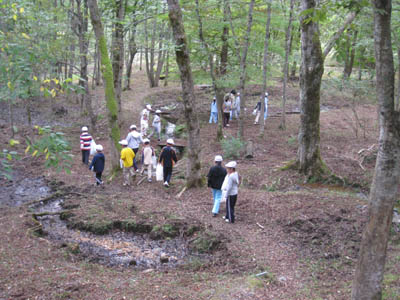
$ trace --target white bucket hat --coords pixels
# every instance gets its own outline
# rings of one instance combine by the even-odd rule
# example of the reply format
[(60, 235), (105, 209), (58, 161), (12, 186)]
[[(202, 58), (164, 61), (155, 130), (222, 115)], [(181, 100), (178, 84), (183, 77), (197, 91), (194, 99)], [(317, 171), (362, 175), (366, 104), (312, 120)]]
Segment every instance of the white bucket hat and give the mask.
[(131, 130), (136, 129), (137, 129), (137, 126), (135, 125), (131, 125), (130, 128)]
[(87, 132), (88, 130), (89, 129), (85, 126), (84, 125), (81, 129), (82, 132)]
[(269, 95), (268, 92), (265, 92), (265, 96), (268, 96)]
[(236, 161), (231, 161), (229, 162), (225, 165), (227, 168), (236, 168), (237, 164)]
[(215, 158), (215, 162), (222, 162), (223, 160), (222, 156), (220, 155), (216, 155)]
[(95, 149), (97, 150), (95, 151), (103, 151), (103, 146), (99, 144), (97, 144)]
[(146, 109), (151, 110), (152, 108), (150, 104), (146, 104)]
[(143, 143), (150, 143), (150, 140), (147, 138), (146, 137), (143, 141)]
[(174, 140), (170, 138), (171, 139), (167, 139), (166, 143), (169, 144), (174, 145)]
[(155, 113), (158, 114), (162, 113), (160, 112), (162, 111), (157, 109)]
[(128, 144), (127, 140), (124, 139), (124, 140), (119, 141), (119, 144), (127, 146)]

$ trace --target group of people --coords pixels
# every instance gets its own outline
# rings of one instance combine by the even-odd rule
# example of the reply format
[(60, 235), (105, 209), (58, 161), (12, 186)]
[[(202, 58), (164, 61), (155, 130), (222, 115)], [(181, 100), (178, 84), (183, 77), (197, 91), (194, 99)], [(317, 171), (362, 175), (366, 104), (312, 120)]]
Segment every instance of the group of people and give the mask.
[[(224, 96), (224, 101), (222, 107), (223, 127), (230, 127), (229, 123), (233, 118), (238, 119), (240, 114), (240, 93), (233, 90)], [(209, 123), (218, 123), (218, 108), (216, 96), (211, 103), (211, 109)], [(253, 111), (253, 115), (256, 115), (255, 119), (254, 124), (259, 124), (259, 120), (262, 108), (262, 103), (260, 100), (256, 105)], [(266, 92), (264, 96), (264, 102), (265, 106), (264, 115), (264, 123), (267, 118), (268, 114), (268, 92)]]
[(213, 201), (212, 216), (215, 217), (218, 215), (221, 201), (223, 200), (226, 201), (226, 213), (223, 217), (226, 222), (235, 223), (235, 207), (237, 200), (238, 190), (240, 183), (240, 176), (236, 170), (237, 164), (234, 160), (225, 165), (226, 169), (222, 166), (223, 159), (221, 155), (217, 155), (214, 160), (215, 164), (213, 167), (211, 167), (207, 176), (208, 180), (208, 187), (212, 188)]
[[(233, 90), (224, 96), (224, 101), (222, 106), (223, 118), (223, 127), (229, 127), (229, 121), (233, 119), (233, 118), (237, 119), (240, 114), (240, 93)], [(214, 97), (211, 106), (211, 111), (210, 116), (209, 123), (218, 123), (218, 107), (216, 97)]]

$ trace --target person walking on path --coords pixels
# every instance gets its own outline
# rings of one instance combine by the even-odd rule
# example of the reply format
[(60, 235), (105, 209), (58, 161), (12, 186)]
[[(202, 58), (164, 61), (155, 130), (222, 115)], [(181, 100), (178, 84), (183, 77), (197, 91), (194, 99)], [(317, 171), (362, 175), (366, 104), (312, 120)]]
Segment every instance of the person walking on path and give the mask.
[(254, 125), (258, 124), (260, 116), (261, 110), (261, 101), (260, 101), (258, 102), (257, 102), (256, 106), (255, 106), (253, 114), (257, 115), (256, 116), (254, 123)]
[(240, 184), (240, 179), (239, 175), (236, 171), (236, 168), (237, 164), (235, 161), (231, 161), (225, 165), (227, 169), (228, 177), (228, 181), (226, 191), (227, 198), (226, 201), (226, 214), (224, 218), (226, 222), (234, 223), (235, 221), (235, 207), (237, 200), (238, 188)]
[(128, 147), (132, 149), (135, 155), (133, 162), (134, 170), (138, 172), (139, 172), (139, 170), (137, 166), (136, 158), (142, 139), (141, 135), (137, 130), (137, 129), (136, 125), (131, 125), (130, 127), (130, 131), (127, 136), (126, 139), (128, 143)]
[(161, 133), (161, 121), (160, 116), (161, 112), (160, 110), (156, 110), (154, 118), (152, 124), (152, 131), (148, 138), (150, 138), (152, 137), (154, 133), (156, 133), (158, 138), (158, 141), (160, 141)]
[(133, 169), (133, 162), (135, 155), (135, 154), (132, 149), (128, 147), (128, 143), (126, 140), (122, 140), (118, 143), (123, 147), (121, 151), (121, 159), (123, 167), (123, 174), (124, 180), (123, 184), (124, 186), (128, 185), (129, 187), (130, 183), (130, 178), (131, 176), (135, 176), (135, 173)]
[(140, 120), (141, 129), (141, 133), (143, 137), (147, 135), (147, 131), (149, 126), (148, 124), (149, 120), (150, 112), (152, 109), (150, 104), (147, 104), (145, 108), (142, 111), (140, 117), (141, 115), (141, 122)]
[(264, 118), (264, 124), (266, 120), (268, 115), (268, 95), (269, 95), (267, 91), (265, 94), (264, 101), (265, 105)]
[(98, 186), (103, 184), (103, 182), (101, 178), (102, 176), (102, 172), (104, 171), (105, 161), (105, 157), (103, 153), (102, 154), (103, 148), (103, 146), (97, 143), (96, 148), (96, 154), (95, 154), (91, 163), (89, 167), (90, 170), (94, 170), (92, 171), (95, 172), (96, 185)]
[(82, 163), (88, 165), (89, 163), (89, 158), (92, 140), (92, 136), (88, 133), (88, 128), (85, 126), (84, 125), (81, 129), (80, 142), (80, 147), (82, 154)]
[(162, 150), (160, 154), (159, 161), (163, 166), (163, 173), (164, 185), (165, 187), (169, 187), (169, 183), (172, 175), (173, 166), (177, 161), (175, 150), (171, 147), (175, 144), (174, 143), (173, 139), (167, 139), (166, 143), (168, 144), (162, 149)]
[(212, 102), (211, 103), (211, 109), (209, 122), (210, 124), (214, 122), (215, 123), (219, 122), (218, 121), (218, 108), (217, 104), (216, 97), (214, 97)]
[(223, 108), (222, 106), (224, 118), (223, 119), (223, 126), (225, 127), (229, 127), (229, 120), (232, 107), (232, 103), (230, 95), (231, 95), (230, 93), (224, 96), (225, 100), (224, 98)]
[(143, 142), (144, 142), (144, 147), (142, 151), (143, 160), (143, 164), (141, 172), (142, 175), (144, 172), (145, 168), (147, 168), (147, 172), (148, 182), (152, 182), (152, 158), (155, 154), (155, 152), (153, 148), (152, 148), (150, 144), (150, 140), (146, 138)]
[(238, 117), (238, 110), (237, 103), (236, 98), (237, 100), (237, 94), (236, 90), (232, 90), (230, 96), (232, 104), (232, 108), (230, 114), (230, 120), (234, 119), (233, 118), (237, 119)]
[(227, 173), (226, 169), (221, 166), (223, 159), (221, 155), (217, 155), (214, 160), (216, 164), (212, 167), (211, 167), (207, 176), (208, 178), (208, 187), (212, 187), (213, 203), (213, 207), (212, 211), (213, 217), (216, 217), (219, 212), (220, 203), (222, 195), (222, 192), (221, 187)]
[(239, 91), (237, 94), (236, 100), (235, 98), (236, 104), (237, 117), (239, 118), (240, 114), (240, 106), (241, 102), (240, 93)]

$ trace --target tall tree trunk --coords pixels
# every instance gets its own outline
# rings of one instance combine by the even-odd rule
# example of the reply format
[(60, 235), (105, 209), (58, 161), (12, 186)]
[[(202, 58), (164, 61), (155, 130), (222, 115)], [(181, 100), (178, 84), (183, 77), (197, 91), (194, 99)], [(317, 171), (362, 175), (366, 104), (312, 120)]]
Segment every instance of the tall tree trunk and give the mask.
[(200, 13), (199, 1), (195, 0), (196, 6), (196, 13), (198, 21), (199, 27), (199, 37), (203, 47), (206, 52), (208, 58), (208, 62), (210, 67), (210, 74), (212, 81), (213, 88), (215, 95), (217, 99), (218, 113), (218, 121), (217, 136), (217, 140), (221, 140), (223, 136), (223, 129), (222, 131), (223, 124), (222, 109), (223, 99), (224, 93), (217, 80), (216, 69), (214, 65), (214, 59), (212, 54), (205, 40), (203, 32), (203, 25)]
[[(271, 4), (272, 0), (267, 1), (267, 15), (266, 30), (264, 43), (263, 64), (263, 88), (262, 95), (265, 95), (267, 87), (267, 67), (268, 53), (270, 34), (271, 12)], [(260, 136), (264, 136), (265, 128), (265, 124), (264, 122), (260, 122)], [(265, 101), (261, 100), (261, 116), (263, 117), (265, 110)]]
[(309, 176), (307, 177), (315, 176), (319, 177), (323, 174), (325, 170), (320, 153), (320, 94), (321, 80), (324, 69), (324, 63), (319, 36), (320, 36), (318, 25), (312, 18), (316, 5), (314, 0), (302, 0), (301, 5), (302, 5), (301, 30), (301, 59), (300, 82), (300, 117), (301, 119), (298, 140), (299, 138), (299, 145), (297, 157), (297, 161), (300, 173)]
[(119, 168), (119, 155), (120, 145), (118, 144), (120, 137), (120, 130), (118, 122), (118, 105), (115, 96), (112, 65), (108, 54), (107, 45), (103, 27), (98, 7), (97, 0), (88, 0), (89, 9), (90, 11), (91, 21), (99, 47), (101, 58), (101, 69), (103, 76), (105, 96), (108, 117), (109, 133), (111, 160), (112, 168), (115, 170)]
[(292, 30), (293, 12), (294, 8), (294, 0), (290, 0), (290, 6), (289, 19), (288, 26), (286, 30), (285, 43), (285, 58), (283, 70), (283, 87), (282, 110), (282, 115), (280, 127), (281, 129), (286, 130), (286, 104), (287, 98), (286, 91), (288, 79), (289, 67), (288, 69), (289, 63), (289, 56), (291, 49), (291, 42), (292, 38), (291, 34)]
[(154, 86), (157, 87), (159, 86), (159, 80), (164, 62), (165, 60), (166, 51), (164, 50), (163, 49), (164, 36), (165, 36), (164, 28), (164, 24), (163, 24), (160, 29), (159, 40), (158, 46), (157, 61), (157, 66), (156, 71), (154, 75)]
[(113, 33), (112, 46), (112, 59), (113, 75), (115, 94), (118, 105), (118, 110), (120, 114), (122, 107), (121, 102), (122, 84), (122, 80), (124, 61), (124, 26), (123, 24), (125, 16), (126, 0), (115, 0), (115, 20)]
[(400, 108), (400, 46), (398, 46), (397, 49), (398, 66), (398, 70), (397, 87), (396, 105), (395, 107), (398, 112)]
[(132, 67), (134, 59), (138, 51), (137, 45), (136, 42), (136, 26), (135, 24), (130, 33), (129, 42), (129, 57), (126, 68), (126, 81), (124, 90), (130, 90), (130, 84), (132, 71)]
[(224, 7), (226, 7), (227, 11), (227, 15), (228, 17), (232, 35), (234, 39), (235, 46), (236, 52), (237, 57), (239, 62), (241, 61), (240, 46), (237, 35), (236, 36), (235, 30), (233, 25), (231, 9), (230, 8), (230, 4), (228, 0), (224, 0)]
[(353, 30), (352, 42), (351, 43), (349, 51), (347, 51), (347, 57), (345, 61), (346, 62), (345, 65), (343, 75), (344, 78), (350, 78), (353, 68), (355, 55), (355, 51), (357, 39), (358, 30)]
[(149, 48), (148, 33), (148, 31), (147, 18), (144, 23), (145, 41), (145, 60), (146, 72), (148, 79), (150, 88), (154, 87), (154, 53), (155, 37), (154, 37), (156, 29), (156, 21), (154, 17), (153, 24), (153, 32), (152, 39), (151, 48)]
[(229, 29), (227, 23), (228, 8), (227, 5), (224, 5), (224, 15), (223, 20), (224, 24), (222, 33), (221, 38), (222, 44), (220, 58), (220, 73), (221, 75), (225, 75), (227, 70), (228, 58), (228, 39)]
[(379, 143), (379, 148), (369, 200), (369, 220), (365, 228), (362, 239), (359, 258), (357, 263), (355, 276), (352, 291), (352, 300), (377, 300), (382, 298), (382, 282), (384, 275), (385, 263), (394, 206), (397, 199), (400, 176), (400, 130), (399, 113), (394, 110), (394, 65), (391, 38), (391, 14), (392, 6), (390, 0), (373, 0), (374, 10), (374, 35), (376, 67), (376, 85), (379, 108), (379, 124), (380, 128)]
[(89, 89), (88, 66), (88, 57), (89, 41), (87, 37), (88, 29), (88, 19), (89, 15), (88, 10), (87, 0), (83, 1), (85, 7), (81, 8), (81, 0), (76, 0), (77, 5), (78, 31), (79, 48), (80, 62), (80, 77), (79, 84), (85, 92), (81, 96), (81, 110), (84, 107), (89, 116), (91, 124), (92, 129), (95, 130), (96, 121), (96, 117), (93, 112), (90, 93)]
[(255, 0), (251, 0), (249, 5), (248, 20), (246, 34), (244, 39), (245, 41), (241, 58), (240, 67), (240, 78), (239, 89), (241, 92), (240, 111), (243, 112), (239, 116), (239, 128), (238, 135), (240, 139), (244, 139), (244, 112), (245, 105), (246, 99), (245, 87), (246, 77), (246, 66), (247, 54), (249, 46), (250, 37), (253, 18), (253, 12), (254, 4)]
[[(75, 57), (75, 39), (74, 39), (71, 41), (70, 50), (69, 68), (67, 76), (68, 78), (72, 78), (73, 73), (73, 69)], [(76, 32), (76, 25), (75, 10), (74, 5), (75, 1), (73, 0), (74, 1), (70, 1), (71, 8), (70, 9), (71, 13), (70, 16), (70, 20), (72, 32)]]
[(169, 70), (169, 51), (167, 48), (166, 53), (166, 59), (165, 70), (164, 87), (168, 86), (168, 82)]
[(188, 148), (187, 181), (186, 185), (188, 188), (202, 186), (200, 156), (201, 147), (200, 146), (200, 128), (197, 113), (192, 74), (190, 64), (189, 52), (187, 46), (187, 41), (183, 25), (181, 10), (178, 1), (180, 0), (168, 0), (169, 13), (169, 17), (176, 44), (175, 53), (176, 51), (176, 59), (180, 72), (183, 95), (184, 113), (187, 127), (188, 137)]

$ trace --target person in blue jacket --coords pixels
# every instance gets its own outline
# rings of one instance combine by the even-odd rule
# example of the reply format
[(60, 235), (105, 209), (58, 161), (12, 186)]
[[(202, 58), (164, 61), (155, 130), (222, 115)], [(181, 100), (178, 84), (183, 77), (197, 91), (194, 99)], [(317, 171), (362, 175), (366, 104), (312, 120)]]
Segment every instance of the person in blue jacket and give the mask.
[(96, 148), (96, 153), (89, 167), (90, 170), (94, 170), (92, 171), (95, 172), (96, 185), (98, 186), (103, 184), (103, 182), (101, 179), (105, 164), (105, 157), (103, 153), (102, 154), (103, 148), (103, 146), (97, 143)]
[(217, 104), (216, 97), (214, 97), (212, 102), (211, 105), (211, 110), (209, 122), (210, 124), (214, 122), (215, 123), (217, 123), (218, 119), (218, 109)]

